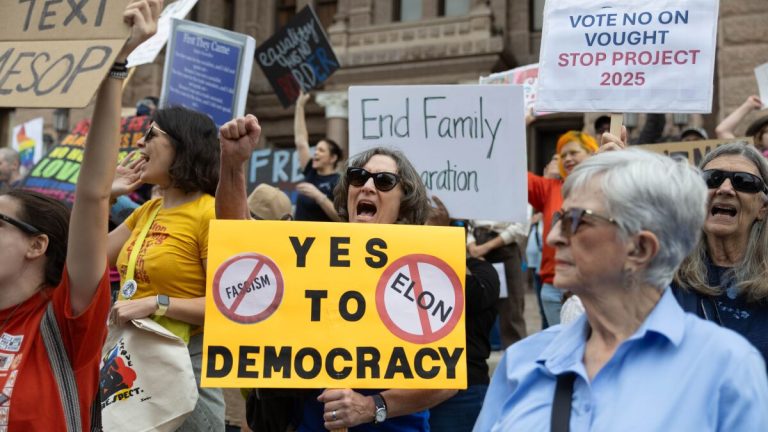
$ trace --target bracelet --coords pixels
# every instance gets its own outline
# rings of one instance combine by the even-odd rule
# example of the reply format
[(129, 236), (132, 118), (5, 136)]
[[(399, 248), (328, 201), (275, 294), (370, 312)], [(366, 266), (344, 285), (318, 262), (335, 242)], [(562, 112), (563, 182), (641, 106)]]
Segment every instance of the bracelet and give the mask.
[(108, 77), (120, 80), (123, 80), (127, 78), (129, 74), (127, 66), (127, 62), (119, 62), (115, 61), (108, 74)]
[(129, 74), (127, 70), (123, 71), (119, 71), (114, 69), (110, 69), (108, 76), (110, 78), (121, 80), (125, 80), (128, 76)]

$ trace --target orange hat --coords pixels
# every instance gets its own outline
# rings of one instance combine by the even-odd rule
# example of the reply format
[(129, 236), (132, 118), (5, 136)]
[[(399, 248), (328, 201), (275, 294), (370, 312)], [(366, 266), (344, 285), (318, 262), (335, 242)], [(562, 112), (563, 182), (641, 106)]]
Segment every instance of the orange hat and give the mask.
[[(596, 140), (590, 135), (579, 131), (571, 130), (560, 136), (557, 142), (556, 151), (559, 155), (564, 146), (571, 142), (578, 142), (588, 154), (593, 154), (598, 150), (599, 146)], [(562, 158), (559, 159), (558, 165), (561, 177), (561, 178), (566, 179), (567, 174), (564, 168)]]

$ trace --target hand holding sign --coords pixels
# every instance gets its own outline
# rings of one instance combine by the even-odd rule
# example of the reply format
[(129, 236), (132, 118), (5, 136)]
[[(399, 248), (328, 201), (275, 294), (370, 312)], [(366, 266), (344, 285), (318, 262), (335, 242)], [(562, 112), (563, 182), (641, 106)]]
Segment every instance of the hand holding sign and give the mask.
[(157, 32), (157, 21), (163, 4), (162, 0), (136, 0), (129, 4), (123, 14), (123, 18), (125, 23), (131, 26), (131, 32), (128, 40), (115, 61), (125, 62), (129, 54), (137, 47)]
[(224, 124), (220, 129), (221, 157), (222, 163), (239, 164), (245, 163), (250, 158), (252, 153), (256, 148), (260, 139), (261, 129), (258, 120), (255, 116), (248, 114), (248, 115), (234, 119)]
[(624, 150), (627, 146), (627, 132), (626, 127), (622, 125), (621, 128), (621, 133), (619, 137), (608, 132), (602, 134), (599, 148), (597, 153), (602, 153), (607, 151)]

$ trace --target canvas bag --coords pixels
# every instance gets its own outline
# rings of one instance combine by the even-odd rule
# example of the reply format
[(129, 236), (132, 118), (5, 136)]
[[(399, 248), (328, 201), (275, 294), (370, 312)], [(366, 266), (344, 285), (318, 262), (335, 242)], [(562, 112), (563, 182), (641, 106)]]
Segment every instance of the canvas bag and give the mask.
[(183, 423), (188, 414), (192, 412), (198, 399), (197, 387), (187, 346), (180, 338), (149, 318), (143, 318), (118, 326), (110, 323), (107, 339), (103, 348), (100, 375), (100, 385), (103, 427), (105, 431), (174, 431)]

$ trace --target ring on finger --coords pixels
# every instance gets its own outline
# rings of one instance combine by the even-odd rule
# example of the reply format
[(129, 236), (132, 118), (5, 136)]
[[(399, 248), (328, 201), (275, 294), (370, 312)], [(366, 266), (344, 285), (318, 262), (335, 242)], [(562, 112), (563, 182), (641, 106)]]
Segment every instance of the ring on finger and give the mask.
[(334, 409), (331, 413), (332, 420), (335, 421), (337, 420), (337, 411), (335, 410)]

